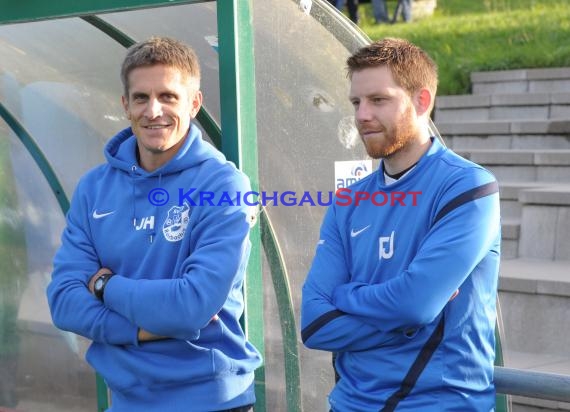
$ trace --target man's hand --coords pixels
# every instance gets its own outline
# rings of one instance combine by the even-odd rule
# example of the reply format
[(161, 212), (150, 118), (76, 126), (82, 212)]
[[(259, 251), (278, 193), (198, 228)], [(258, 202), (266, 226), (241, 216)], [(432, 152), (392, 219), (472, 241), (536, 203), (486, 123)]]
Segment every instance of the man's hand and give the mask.
[(94, 294), (94, 285), (96, 280), (100, 277), (105, 274), (112, 274), (111, 270), (107, 268), (101, 268), (93, 275), (89, 281), (88, 286), (89, 291), (93, 294)]
[(459, 294), (459, 289), (457, 289), (452, 295), (450, 299), (448, 300), (451, 301)]
[[(139, 328), (137, 337), (139, 342), (146, 342), (160, 340), (164, 339), (168, 339), (168, 337), (157, 335), (156, 335), (141, 328)], [(211, 318), (210, 322), (214, 322), (219, 320), (219, 318), (217, 314), (216, 314)]]
[(163, 336), (156, 335), (144, 330), (141, 328), (139, 328), (137, 337), (139, 342), (143, 342), (154, 341), (158, 340), (167, 339), (167, 337)]

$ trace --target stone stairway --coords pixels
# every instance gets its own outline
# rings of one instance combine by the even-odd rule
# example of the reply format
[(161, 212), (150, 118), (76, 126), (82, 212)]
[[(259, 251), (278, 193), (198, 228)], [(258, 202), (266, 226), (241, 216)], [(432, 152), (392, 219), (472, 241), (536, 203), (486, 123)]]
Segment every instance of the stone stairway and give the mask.
[[(500, 302), (505, 333), (504, 343), (506, 366), (558, 373), (570, 375), (570, 68), (556, 68), (473, 73), (471, 77), (473, 94), (460, 96), (444, 96), (436, 98), (435, 124), (448, 145), (461, 155), (491, 170), (499, 180), (502, 214), (502, 256), (500, 280)], [(570, 404), (517, 397), (513, 397), (513, 411), (528, 412), (570, 410)]]

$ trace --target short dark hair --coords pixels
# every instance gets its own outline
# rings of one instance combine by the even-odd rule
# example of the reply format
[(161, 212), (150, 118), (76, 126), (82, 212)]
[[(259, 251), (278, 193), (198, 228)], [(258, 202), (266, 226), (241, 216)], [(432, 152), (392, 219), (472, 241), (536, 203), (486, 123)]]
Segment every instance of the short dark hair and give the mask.
[(411, 95), (423, 88), (427, 88), (435, 96), (437, 89), (438, 80), (437, 65), (424, 50), (404, 39), (394, 38), (384, 38), (361, 48), (347, 59), (347, 73), (350, 79), (353, 73), (364, 69), (385, 66), (389, 68), (396, 83)]
[(128, 78), (130, 72), (137, 68), (158, 65), (163, 65), (175, 68), (181, 71), (183, 75), (188, 78), (196, 81), (197, 90), (200, 86), (200, 69), (198, 57), (192, 48), (177, 40), (167, 37), (152, 37), (149, 39), (135, 44), (128, 48), (126, 56), (122, 64), (121, 71), (121, 79), (124, 89), (124, 96), (128, 98), (129, 87)]

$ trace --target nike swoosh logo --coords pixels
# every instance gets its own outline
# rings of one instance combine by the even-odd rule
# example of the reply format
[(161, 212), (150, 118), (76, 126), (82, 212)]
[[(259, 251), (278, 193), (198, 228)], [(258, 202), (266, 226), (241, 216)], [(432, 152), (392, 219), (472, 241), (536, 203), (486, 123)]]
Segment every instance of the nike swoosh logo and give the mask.
[(356, 232), (353, 228), (351, 231), (351, 237), (355, 237), (357, 236), (368, 229), (372, 225), (369, 225), (365, 227), (357, 231)]
[(98, 213), (97, 210), (94, 210), (92, 215), (94, 219), (100, 219), (107, 216), (111, 215), (112, 214), (116, 212), (114, 211), (113, 211), (105, 213)]

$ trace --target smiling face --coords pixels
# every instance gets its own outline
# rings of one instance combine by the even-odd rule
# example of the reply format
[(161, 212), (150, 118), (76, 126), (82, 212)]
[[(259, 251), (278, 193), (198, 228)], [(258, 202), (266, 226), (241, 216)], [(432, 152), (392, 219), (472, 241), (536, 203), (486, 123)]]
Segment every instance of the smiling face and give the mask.
[(178, 69), (164, 65), (154, 65), (135, 68), (128, 75), (128, 96), (123, 96), (122, 101), (127, 117), (131, 122), (132, 129), (137, 141), (141, 167), (148, 171), (154, 170), (168, 162), (183, 144), (189, 130), (191, 119), (195, 117), (202, 105), (202, 95), (197, 86), (197, 82), (190, 78), (185, 77)]
[(369, 155), (373, 158), (387, 158), (393, 156), (414, 142), (420, 137), (414, 104), (411, 96), (402, 88), (396, 84), (390, 70), (387, 66), (380, 66), (356, 71), (352, 74), (349, 98), (355, 110), (355, 122), (361, 138)]

